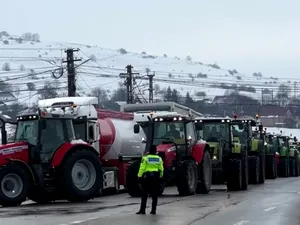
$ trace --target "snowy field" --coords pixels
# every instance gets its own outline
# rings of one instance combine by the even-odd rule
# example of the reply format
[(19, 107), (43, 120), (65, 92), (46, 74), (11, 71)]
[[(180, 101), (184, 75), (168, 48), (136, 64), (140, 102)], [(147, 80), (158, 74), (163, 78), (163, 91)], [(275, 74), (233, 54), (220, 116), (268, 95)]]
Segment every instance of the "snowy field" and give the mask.
[[(37, 91), (43, 88), (45, 80), (51, 82), (57, 86), (59, 94), (66, 93), (66, 65), (61, 62), (65, 58), (67, 54), (63, 51), (69, 47), (81, 49), (73, 54), (78, 58), (82, 58), (82, 62), (76, 62), (77, 65), (83, 63), (83, 64), (77, 67), (77, 87), (78, 94), (83, 95), (90, 93), (91, 89), (99, 87), (107, 91), (109, 95), (118, 88), (118, 84), (124, 80), (119, 77), (119, 73), (125, 72), (125, 66), (131, 63), (134, 67), (134, 72), (138, 72), (140, 78), (135, 80), (138, 86), (135, 92), (146, 99), (148, 94), (148, 83), (146, 79), (146, 70), (155, 71), (155, 94), (154, 98), (160, 98), (160, 90), (166, 89), (169, 85), (173, 88), (176, 88), (183, 96), (189, 91), (191, 96), (197, 99), (203, 98), (199, 92), (206, 92), (205, 98), (211, 100), (217, 95), (223, 95), (229, 92), (225, 86), (239, 85), (248, 91), (240, 91), (240, 93), (254, 98), (261, 99), (261, 95), (262, 89), (267, 88), (274, 91), (274, 95), (280, 84), (287, 84), (294, 83), (290, 79), (265, 77), (260, 74), (245, 74), (241, 71), (235, 71), (234, 68), (222, 68), (222, 65), (197, 62), (183, 58), (151, 55), (144, 52), (140, 53), (127, 52), (126, 54), (122, 53), (118, 50), (80, 44), (64, 43), (59, 43), (55, 42), (51, 43), (18, 41), (19, 37), (13, 36), (2, 36), (0, 39), (0, 64), (2, 68), (0, 72), (1, 79), (12, 85), (12, 93), (18, 98), (19, 102), (29, 105), (37, 101)], [(28, 83), (33, 83), (35, 86), (35, 90), (28, 91)], [(60, 77), (61, 68), (63, 68), (63, 74), (58, 80), (53, 77)], [(9, 71), (3, 68), (9, 64)], [(92, 59), (85, 63), (88, 58)]]

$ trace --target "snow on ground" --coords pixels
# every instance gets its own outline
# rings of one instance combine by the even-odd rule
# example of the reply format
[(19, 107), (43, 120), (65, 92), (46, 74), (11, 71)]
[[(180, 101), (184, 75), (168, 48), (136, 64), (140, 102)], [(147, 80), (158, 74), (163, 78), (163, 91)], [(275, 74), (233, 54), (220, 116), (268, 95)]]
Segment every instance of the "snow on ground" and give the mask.
[(300, 138), (300, 129), (291, 129), (287, 128), (275, 127), (267, 127), (267, 132), (278, 134), (280, 134), (280, 132), (281, 130), (283, 135), (288, 135), (288, 136), (292, 135), (292, 137), (296, 136), (299, 140)]
[[(143, 53), (137, 53), (127, 52), (127, 54), (122, 54), (117, 50), (85, 45), (68, 43), (63, 43), (25, 42), (19, 43), (11, 37), (1, 37), (0, 38), (0, 65), (2, 68), (5, 63), (9, 63), (10, 67), (10, 71), (0, 71), (1, 79), (13, 85), (13, 93), (22, 104), (30, 104), (37, 101), (37, 91), (29, 91), (26, 83), (34, 83), (37, 90), (43, 88), (45, 80), (57, 84), (60, 88), (59, 93), (66, 93), (67, 84), (66, 77), (66, 69), (61, 79), (54, 79), (52, 72), (62, 67), (62, 58), (66, 57), (64, 50), (69, 47), (80, 48), (80, 51), (74, 53), (76, 57), (82, 58), (82, 62), (76, 62), (77, 65), (90, 58), (94, 59), (77, 67), (77, 77), (78, 93), (82, 95), (88, 94), (93, 88), (100, 87), (108, 92), (109, 96), (118, 87), (118, 83), (124, 80), (119, 77), (119, 73), (125, 72), (125, 66), (131, 63), (134, 67), (134, 72), (139, 72), (142, 79), (135, 80), (139, 86), (135, 91), (138, 94), (147, 98), (148, 88), (148, 83), (145, 79), (147, 77), (145, 72), (147, 68), (156, 73), (154, 78), (156, 90), (155, 99), (160, 98), (158, 89), (162, 90), (170, 86), (179, 90), (184, 96), (186, 92), (190, 92), (192, 97), (199, 98), (197, 92), (205, 92), (207, 99), (211, 100), (217, 95), (225, 95), (226, 89), (225, 85), (238, 85), (251, 86), (255, 93), (247, 91), (241, 91), (242, 94), (259, 99), (261, 98), (261, 89), (266, 88), (276, 90), (280, 84), (289, 84), (291, 80), (283, 78), (282, 79), (254, 76), (251, 73), (246, 75), (241, 72), (220, 68), (214, 65), (206, 64), (199, 62), (189, 61), (175, 57), (169, 57), (150, 55)], [(55, 71), (55, 76), (59, 76), (59, 71)], [(218, 87), (222, 84), (223, 88)]]

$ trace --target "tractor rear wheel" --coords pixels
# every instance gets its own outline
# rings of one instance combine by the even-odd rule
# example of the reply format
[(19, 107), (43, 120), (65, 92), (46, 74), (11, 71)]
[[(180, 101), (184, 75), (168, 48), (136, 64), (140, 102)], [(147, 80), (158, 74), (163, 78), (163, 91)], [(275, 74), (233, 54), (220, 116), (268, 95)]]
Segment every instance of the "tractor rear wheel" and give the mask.
[(226, 164), (227, 170), (226, 174), (227, 180), (226, 184), (227, 186), (227, 190), (230, 191), (237, 191), (242, 189), (242, 161), (239, 159), (229, 159)]
[(259, 183), (261, 184), (265, 183), (266, 173), (265, 167), (266, 161), (265, 153), (263, 152), (261, 152), (261, 155), (259, 157)]
[(252, 184), (258, 184), (259, 182), (259, 175), (260, 165), (259, 156), (255, 155), (256, 156), (251, 156), (248, 158), (249, 168), (249, 183)]
[(266, 178), (269, 179), (276, 179), (277, 175), (277, 170), (276, 159), (275, 155), (266, 155)]
[(5, 206), (17, 206), (19, 205), (26, 200), (28, 190), (30, 187), (30, 181), (27, 173), (22, 168), (15, 164), (9, 164), (0, 168), (0, 205)]
[(196, 191), (196, 193), (200, 193), (205, 194), (209, 193), (211, 189), (212, 179), (212, 164), (211, 157), (208, 151), (205, 151), (203, 157), (202, 161), (198, 166), (198, 183)]
[(288, 177), (289, 175), (289, 161), (287, 157), (283, 156), (281, 156), (279, 161), (278, 168), (278, 176), (281, 177)]
[(300, 174), (300, 170), (299, 159), (299, 155), (298, 154), (300, 153), (297, 153), (295, 157), (295, 177), (298, 177)]
[(194, 160), (185, 160), (185, 161), (179, 162), (178, 161), (176, 169), (177, 183), (177, 188), (180, 196), (185, 196), (194, 195), (196, 192), (198, 177), (197, 166)]
[(248, 152), (246, 147), (244, 147), (242, 152), (240, 153), (242, 154), (241, 157), (241, 169), (242, 183), (241, 190), (246, 190), (248, 189), (249, 177), (249, 172), (248, 168), (249, 168), (248, 156)]
[(128, 166), (126, 173), (126, 187), (128, 194), (132, 197), (140, 197), (142, 193), (138, 183), (138, 177), (137, 177), (140, 165), (140, 161), (132, 161)]
[(290, 157), (289, 160), (289, 176), (291, 177), (295, 176), (296, 172), (296, 161), (294, 157)]
[(62, 166), (61, 175), (61, 184), (63, 192), (67, 200), (74, 202), (81, 202), (89, 200), (95, 197), (103, 187), (103, 174), (101, 165), (97, 156), (93, 153), (88, 150), (80, 150), (72, 153), (68, 156)]

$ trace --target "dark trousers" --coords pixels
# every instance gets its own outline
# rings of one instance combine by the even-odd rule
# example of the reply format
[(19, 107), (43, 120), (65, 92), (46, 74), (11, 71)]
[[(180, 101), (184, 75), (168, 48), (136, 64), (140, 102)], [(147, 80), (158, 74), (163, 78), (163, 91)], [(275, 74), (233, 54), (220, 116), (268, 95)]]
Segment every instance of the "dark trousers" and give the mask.
[(157, 205), (158, 201), (158, 194), (160, 187), (160, 181), (159, 176), (155, 176), (151, 177), (152, 176), (147, 176), (143, 179), (142, 184), (142, 193), (140, 210), (141, 212), (145, 212), (147, 203), (148, 196), (150, 195), (152, 199), (152, 208), (151, 212), (156, 212)]

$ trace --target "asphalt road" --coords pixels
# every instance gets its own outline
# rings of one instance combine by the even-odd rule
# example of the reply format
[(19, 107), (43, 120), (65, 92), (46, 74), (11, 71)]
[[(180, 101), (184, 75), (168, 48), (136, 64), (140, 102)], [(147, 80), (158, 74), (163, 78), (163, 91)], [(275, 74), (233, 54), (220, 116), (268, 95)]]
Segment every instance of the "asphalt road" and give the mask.
[(139, 208), (140, 199), (132, 198), (126, 194), (122, 194), (111, 196), (107, 196), (93, 200), (87, 203), (75, 204), (64, 202), (58, 202), (48, 205), (40, 205), (34, 204), (29, 201), (20, 207), (12, 208), (0, 208), (0, 225), (64, 225), (74, 224), (87, 225), (148, 225), (152, 224), (161, 225), (227, 225), (284, 225), (289, 224), (293, 225), (300, 224), (300, 178), (281, 178), (283, 179), (269, 180), (263, 185), (250, 186), (248, 191), (234, 192), (226, 192), (224, 186), (214, 186), (214, 191), (207, 195), (199, 195), (187, 197), (177, 197), (176, 188), (168, 188), (165, 195), (159, 199), (159, 205), (157, 215), (134, 215)]

